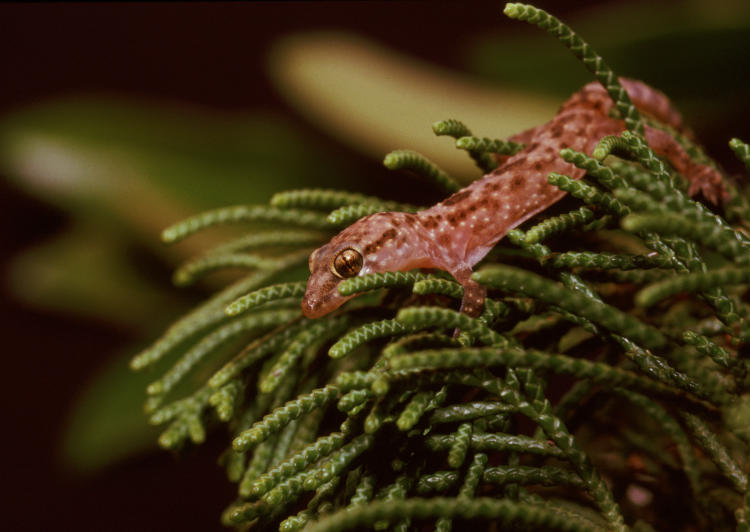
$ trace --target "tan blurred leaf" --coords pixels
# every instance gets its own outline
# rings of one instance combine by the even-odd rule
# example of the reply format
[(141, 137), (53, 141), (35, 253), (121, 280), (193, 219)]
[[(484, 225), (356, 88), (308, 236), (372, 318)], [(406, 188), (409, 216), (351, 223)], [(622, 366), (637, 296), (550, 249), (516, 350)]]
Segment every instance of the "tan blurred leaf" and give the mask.
[(457, 177), (476, 177), (478, 172), (464, 152), (445, 148), (449, 140), (435, 138), (430, 126), (437, 120), (455, 118), (465, 123), (475, 135), (502, 138), (547, 121), (555, 112), (560, 101), (516, 90), (484, 86), (475, 81), (398, 54), (352, 35), (327, 33), (294, 35), (280, 42), (271, 57), (270, 68), (273, 79), (288, 101), (317, 125), (368, 156), (379, 158), (393, 149), (406, 148), (419, 151)]

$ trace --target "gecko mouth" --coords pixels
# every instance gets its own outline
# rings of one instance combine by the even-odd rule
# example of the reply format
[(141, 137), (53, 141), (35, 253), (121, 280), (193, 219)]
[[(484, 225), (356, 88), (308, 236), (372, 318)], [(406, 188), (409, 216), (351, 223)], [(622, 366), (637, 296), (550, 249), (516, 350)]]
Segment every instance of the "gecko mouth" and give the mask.
[(325, 298), (309, 297), (307, 293), (302, 301), (301, 306), (302, 311), (305, 317), (312, 319), (319, 318), (337, 309), (354, 296), (340, 296), (337, 292), (328, 294)]
[(339, 294), (337, 288), (340, 281), (329, 274), (322, 279), (312, 276), (308, 282), (307, 288), (301, 304), (301, 308), (305, 317), (312, 319), (319, 318), (335, 310), (353, 296), (343, 296)]

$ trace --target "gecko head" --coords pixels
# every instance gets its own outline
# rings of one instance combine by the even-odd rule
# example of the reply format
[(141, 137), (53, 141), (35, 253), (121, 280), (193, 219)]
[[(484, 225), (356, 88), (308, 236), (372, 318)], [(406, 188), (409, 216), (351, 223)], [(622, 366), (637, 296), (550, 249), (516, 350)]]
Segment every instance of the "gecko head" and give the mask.
[(330, 242), (314, 251), (311, 255), (309, 261), (309, 266), (311, 274), (302, 303), (302, 309), (305, 316), (309, 318), (318, 318), (336, 309), (353, 296), (343, 296), (338, 291), (338, 286), (343, 280), (357, 276), (362, 270), (364, 263), (364, 258), (361, 250), (358, 246), (339, 235)]
[(410, 235), (415, 232), (410, 226), (416, 226), (415, 214), (390, 212), (372, 214), (359, 220), (332, 238), (330, 242), (319, 248), (312, 253), (309, 260), (310, 276), (302, 304), (302, 311), (307, 318), (318, 318), (336, 309), (354, 296), (342, 296), (338, 290), (339, 284), (346, 279), (366, 274), (388, 271), (404, 270), (408, 267), (422, 267), (414, 262), (417, 247), (416, 242)]

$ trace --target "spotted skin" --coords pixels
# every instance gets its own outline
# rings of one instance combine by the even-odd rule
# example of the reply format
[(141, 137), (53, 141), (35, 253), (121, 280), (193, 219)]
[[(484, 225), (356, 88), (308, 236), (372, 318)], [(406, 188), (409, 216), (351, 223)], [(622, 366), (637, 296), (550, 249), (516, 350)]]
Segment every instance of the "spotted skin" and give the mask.
[[(433, 207), (415, 214), (395, 212), (377, 213), (358, 220), (312, 254), (309, 263), (311, 274), (302, 304), (303, 313), (310, 318), (317, 318), (331, 312), (353, 296), (341, 296), (336, 288), (342, 280), (331, 271), (331, 263), (338, 253), (347, 248), (355, 249), (365, 258), (359, 275), (389, 271), (405, 271), (417, 268), (436, 268), (450, 272), (464, 289), (461, 311), (471, 316), (479, 315), (484, 305), (485, 289), (471, 279), (472, 269), (507, 232), (561, 199), (566, 193), (548, 183), (547, 176), (553, 171), (579, 180), (586, 172), (559, 158), (560, 149), (568, 148), (591, 154), (599, 139), (607, 135), (618, 135), (625, 130), (624, 121), (609, 117), (612, 101), (600, 83), (590, 83), (567, 100), (550, 122), (515, 135), (509, 140), (526, 143), (525, 148), (512, 156), (499, 156), (496, 169)], [(645, 137), (652, 149), (670, 162), (675, 169), (690, 180), (690, 194), (700, 192), (715, 204), (726, 197), (721, 176), (715, 169), (693, 162), (683, 148), (668, 134), (661, 130), (645, 126)], [(621, 82), (637, 108), (643, 113), (689, 137), (679, 114), (664, 95), (640, 82), (622, 78)]]

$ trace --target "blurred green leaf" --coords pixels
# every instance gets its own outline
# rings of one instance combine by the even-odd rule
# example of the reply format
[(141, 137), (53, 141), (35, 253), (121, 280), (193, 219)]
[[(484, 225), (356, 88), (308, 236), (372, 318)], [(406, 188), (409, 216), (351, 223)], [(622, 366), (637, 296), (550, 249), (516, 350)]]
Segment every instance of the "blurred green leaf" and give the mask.
[(24, 252), (11, 260), (4, 281), (9, 292), (29, 304), (43, 306), (64, 312), (90, 315), (128, 326), (134, 330), (142, 330), (144, 334), (153, 334), (166, 323), (165, 315), (175, 315), (180, 309), (188, 307), (191, 303), (185, 294), (150, 276), (141, 274), (135, 264), (128, 248), (124, 243), (128, 241), (114, 225), (88, 225), (76, 224), (69, 230)]
[(166, 226), (201, 209), (236, 203), (266, 202), (278, 190), (314, 185), (335, 187), (352, 186), (348, 166), (340, 157), (328, 156), (318, 142), (300, 133), (291, 122), (267, 113), (220, 113), (186, 106), (79, 98), (48, 102), (18, 111), (0, 121), (0, 170), (29, 193), (65, 210), (73, 219), (74, 232), (37, 247), (15, 258), (7, 281), (13, 292), (34, 305), (90, 314), (114, 322), (137, 326), (153, 326), (153, 309), (175, 307), (179, 302), (167, 302), (174, 295), (135, 271), (131, 248), (145, 245), (172, 266), (212, 244), (222, 231), (207, 232), (176, 246), (164, 246), (159, 239), (160, 231)]
[(143, 413), (143, 391), (154, 375), (148, 373), (133, 373), (128, 365), (132, 352), (117, 357), (96, 376), (82, 392), (71, 412), (62, 441), (60, 459), (65, 468), (77, 473), (91, 473), (135, 454), (156, 448), (156, 439), (160, 430), (145, 423)]
[(195, 108), (163, 104), (77, 98), (50, 102), (16, 112), (0, 122), (0, 165), (6, 174), (25, 190), (71, 212), (76, 217), (115, 218), (152, 240), (161, 228), (179, 217), (203, 208), (240, 202), (265, 202), (275, 191), (316, 183), (320, 186), (339, 186), (346, 182), (347, 167), (332, 156), (326, 157), (317, 142), (301, 134), (286, 119), (265, 113), (241, 113), (223, 114)]

